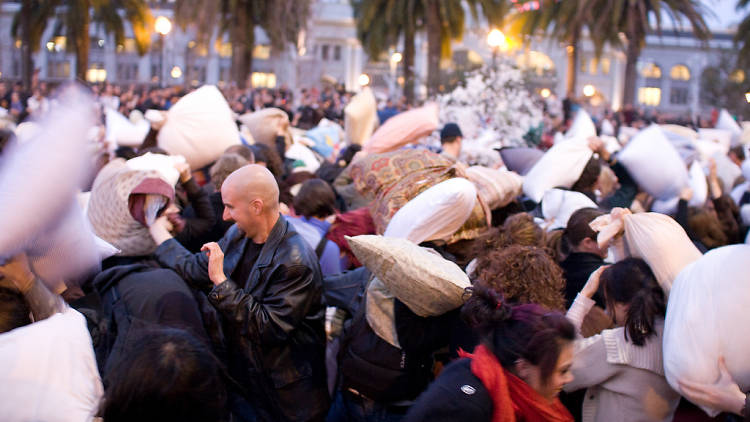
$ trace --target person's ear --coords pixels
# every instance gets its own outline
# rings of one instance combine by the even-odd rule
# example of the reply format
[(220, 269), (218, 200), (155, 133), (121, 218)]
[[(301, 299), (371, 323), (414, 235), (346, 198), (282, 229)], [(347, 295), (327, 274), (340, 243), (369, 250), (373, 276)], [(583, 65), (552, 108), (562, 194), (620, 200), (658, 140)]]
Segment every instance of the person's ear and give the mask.
[(251, 203), (251, 207), (255, 215), (258, 215), (262, 214), (263, 210), (263, 202), (260, 198), (253, 200)]
[(531, 375), (532, 368), (530, 363), (526, 359), (520, 358), (515, 361), (514, 367), (514, 371), (516, 375), (524, 381), (528, 380)]

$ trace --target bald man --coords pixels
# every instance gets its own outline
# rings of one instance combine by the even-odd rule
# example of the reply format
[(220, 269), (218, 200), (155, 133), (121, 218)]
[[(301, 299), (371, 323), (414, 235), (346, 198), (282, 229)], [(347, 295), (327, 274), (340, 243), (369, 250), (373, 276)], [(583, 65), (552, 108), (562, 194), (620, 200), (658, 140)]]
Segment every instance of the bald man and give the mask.
[(316, 254), (279, 212), (279, 191), (274, 176), (265, 167), (250, 164), (231, 173), (220, 188), (225, 210), (222, 218), (236, 222), (220, 241), (203, 245), (202, 253), (192, 254), (171, 237), (169, 221), (159, 218), (149, 229), (158, 246), (155, 256), (162, 265), (177, 272), (193, 287), (207, 292), (209, 301), (222, 316), (230, 374), (246, 390), (242, 397), (249, 402), (260, 420), (277, 421), (324, 421), (328, 405), (324, 358), (325, 353), (324, 308), (321, 301), (322, 278)]

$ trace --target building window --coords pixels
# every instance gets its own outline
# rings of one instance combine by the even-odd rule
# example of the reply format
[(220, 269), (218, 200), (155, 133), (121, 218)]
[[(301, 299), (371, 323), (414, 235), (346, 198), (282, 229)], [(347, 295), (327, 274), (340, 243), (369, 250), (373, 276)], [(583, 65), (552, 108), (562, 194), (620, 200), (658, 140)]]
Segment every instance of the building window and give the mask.
[(746, 76), (745, 72), (741, 69), (735, 69), (729, 76), (729, 80), (734, 83), (739, 84), (743, 83), (745, 80)]
[(117, 79), (120, 81), (134, 81), (138, 79), (138, 63), (118, 63), (116, 71), (117, 73)]
[(70, 77), (70, 61), (63, 59), (50, 59), (48, 62), (48, 77), (53, 78), (60, 78), (62, 79)]
[(229, 42), (223, 42), (217, 41), (216, 46), (216, 50), (219, 54), (219, 56), (223, 58), (227, 58), (232, 56), (232, 44)]
[(600, 62), (601, 69), (601, 73), (604, 75), (608, 75), (610, 73), (611, 63), (610, 59), (608, 58), (602, 58)]
[(641, 76), (647, 79), (660, 79), (662, 75), (661, 68), (654, 63), (648, 63), (643, 66), (641, 72)]
[(321, 59), (325, 61), (327, 61), (329, 58), (329, 52), (330, 46), (328, 45), (322, 45), (321, 50)]
[(254, 46), (253, 53), (253, 58), (258, 59), (265, 60), (269, 59), (270, 55), (270, 46), (268, 45), (263, 45), (259, 44)]
[(684, 65), (676, 65), (671, 68), (670, 73), (670, 79), (678, 81), (689, 81), (691, 76), (688, 68)]
[(689, 91), (688, 87), (682, 86), (673, 86), (670, 91), (670, 103), (677, 105), (685, 105), (688, 103), (688, 99)]
[(661, 101), (661, 89), (654, 87), (642, 87), (638, 89), (638, 102), (644, 105), (649, 106), (658, 106)]
[(597, 75), (598, 71), (598, 66), (599, 64), (597, 59), (596, 58), (592, 58), (589, 62), (589, 73), (592, 75)]
[(333, 57), (334, 55), (334, 61), (340, 61), (341, 59), (341, 46), (337, 45), (335, 46), (334, 47), (334, 52)]
[(252, 87), (275, 88), (276, 86), (276, 75), (273, 73), (253, 72), (251, 76)]

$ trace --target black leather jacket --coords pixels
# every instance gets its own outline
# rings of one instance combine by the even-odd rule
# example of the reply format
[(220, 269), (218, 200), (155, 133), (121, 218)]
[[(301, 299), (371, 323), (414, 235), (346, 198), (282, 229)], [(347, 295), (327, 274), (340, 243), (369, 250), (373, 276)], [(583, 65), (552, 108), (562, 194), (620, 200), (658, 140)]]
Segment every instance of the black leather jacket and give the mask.
[[(325, 308), (322, 303), (322, 277), (316, 255), (300, 235), (296, 233), (284, 217), (280, 216), (254, 263), (241, 261), (246, 243), (250, 241), (235, 224), (218, 243), (224, 253), (224, 272), (231, 275), (239, 265), (253, 265), (247, 280), (228, 280), (212, 288), (208, 296), (211, 303), (221, 314), (228, 345), (230, 374), (247, 389), (248, 397), (264, 419), (297, 421), (314, 419), (325, 415), (328, 407), (324, 358), (325, 354), (325, 337), (324, 328)], [(208, 259), (205, 253), (191, 254), (173, 238), (159, 245), (155, 254), (161, 264), (176, 271), (191, 285), (197, 288), (207, 289), (212, 287), (208, 274)]]

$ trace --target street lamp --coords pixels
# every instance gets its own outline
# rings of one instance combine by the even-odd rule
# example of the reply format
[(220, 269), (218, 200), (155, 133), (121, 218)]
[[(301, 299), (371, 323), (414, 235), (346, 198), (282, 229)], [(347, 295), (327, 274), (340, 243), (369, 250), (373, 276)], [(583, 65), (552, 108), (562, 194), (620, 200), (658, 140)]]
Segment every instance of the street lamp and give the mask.
[(584, 96), (589, 97), (593, 97), (596, 92), (596, 90), (594, 86), (590, 84), (588, 84), (583, 87), (583, 92)]
[(402, 54), (398, 52), (394, 52), (390, 58), (390, 67), (389, 96), (394, 97), (397, 91), (397, 68), (398, 64), (403, 58)]
[(359, 85), (363, 87), (368, 85), (370, 82), (370, 78), (366, 73), (365, 75), (364, 73), (359, 75), (358, 80)]
[(750, 103), (750, 92), (746, 92), (748, 93), (745, 93), (745, 97), (747, 102)]
[(493, 67), (497, 66), (496, 65), (497, 55), (499, 49), (507, 47), (507, 41), (505, 36), (502, 31), (496, 29), (492, 29), (488, 34), (487, 38), (487, 42), (492, 50)]
[(160, 55), (159, 74), (159, 78), (160, 86), (164, 87), (164, 79), (166, 79), (164, 73), (164, 64), (165, 44), (164, 40), (166, 35), (171, 31), (172, 27), (172, 23), (167, 17), (163, 16), (158, 16), (155, 21), (155, 31), (159, 34), (161, 50)]

